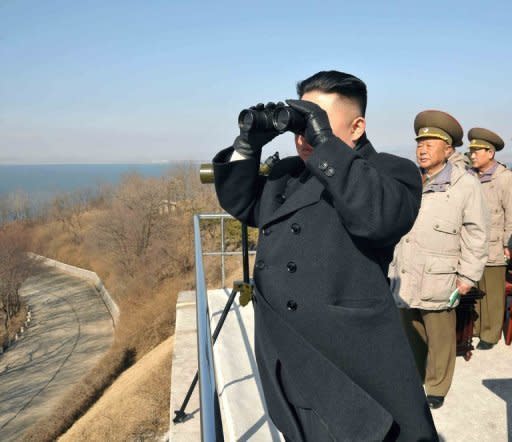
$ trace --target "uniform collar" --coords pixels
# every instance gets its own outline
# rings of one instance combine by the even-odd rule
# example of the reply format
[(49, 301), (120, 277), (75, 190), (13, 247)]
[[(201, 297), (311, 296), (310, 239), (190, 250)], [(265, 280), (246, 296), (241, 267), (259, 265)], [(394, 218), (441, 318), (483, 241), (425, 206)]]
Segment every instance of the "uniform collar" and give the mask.
[(475, 174), (479, 179), (481, 183), (484, 183), (492, 181), (492, 177), (498, 168), (499, 164), (496, 160), (494, 163), (490, 168), (483, 172), (479, 172), (478, 170), (473, 169), (475, 173)]
[(448, 161), (443, 168), (437, 173), (430, 177), (428, 175), (423, 188), (423, 193), (430, 192), (444, 192), (451, 183), (453, 165)]

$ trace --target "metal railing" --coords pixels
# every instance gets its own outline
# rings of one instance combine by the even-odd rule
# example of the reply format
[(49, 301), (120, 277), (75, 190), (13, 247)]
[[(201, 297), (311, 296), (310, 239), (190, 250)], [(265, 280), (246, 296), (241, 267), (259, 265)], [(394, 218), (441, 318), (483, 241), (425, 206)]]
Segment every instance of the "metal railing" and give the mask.
[[(226, 252), (225, 247), (224, 223), (225, 219), (233, 219), (229, 214), (195, 214), (194, 219), (194, 239), (196, 274), (196, 301), (198, 356), (199, 384), (201, 427), (202, 440), (206, 442), (215, 441), (223, 441), (223, 435), (222, 422), (218, 397), (213, 354), (213, 346), (210, 319), (207, 297), (207, 292), (203, 262), (203, 256), (221, 256), (222, 280), (223, 289), (225, 285), (225, 256), (234, 255), (242, 255), (242, 252)], [(200, 220), (220, 219), (221, 225), (221, 252), (202, 252)]]

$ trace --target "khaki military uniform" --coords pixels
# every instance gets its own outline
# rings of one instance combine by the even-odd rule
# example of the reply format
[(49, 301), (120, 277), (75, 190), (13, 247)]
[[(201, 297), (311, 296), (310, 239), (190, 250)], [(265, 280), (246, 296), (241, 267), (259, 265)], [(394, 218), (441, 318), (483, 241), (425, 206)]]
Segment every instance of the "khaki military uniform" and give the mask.
[[(451, 293), (455, 290), (457, 279), (474, 286), (480, 278), (487, 260), (488, 218), (482, 191), (477, 179), (466, 172), (464, 168), (455, 167), (448, 161), (444, 168), (424, 184), (420, 212), (411, 231), (401, 239), (394, 252), (394, 258), (390, 266), (388, 275), (396, 305), (401, 309), (403, 324), (412, 347), (420, 374), (424, 379), (427, 395), (445, 397), (450, 387), (454, 372), (456, 352), (456, 313), (448, 304)], [(417, 133), (423, 129), (415, 127)]]
[(448, 164), (434, 179), (433, 183), (425, 185), (419, 215), (411, 231), (403, 237), (395, 249), (393, 262), (390, 266), (389, 275), (392, 290), (397, 306), (403, 310), (404, 323), (412, 325), (405, 329), (413, 345), (420, 373), (424, 377), (427, 393), (438, 396), (445, 396), (451, 384), (456, 357), (456, 343), (455, 310), (447, 308), (450, 295), (455, 289), (457, 279), (474, 286), (480, 278), (487, 260), (488, 221), (484, 199), (478, 181), (463, 170)]
[(475, 335), (480, 337), (482, 341), (493, 344), (499, 341), (502, 329), (505, 307), (505, 288), (506, 262), (503, 249), (508, 246), (508, 242), (512, 234), (512, 171), (496, 162), (489, 172), (479, 175), (480, 180), (490, 215), (491, 225), (489, 248), (489, 256), (483, 276), (479, 283), (479, 288), (486, 292), (486, 296), (477, 304), (476, 309), (479, 317), (475, 324)]

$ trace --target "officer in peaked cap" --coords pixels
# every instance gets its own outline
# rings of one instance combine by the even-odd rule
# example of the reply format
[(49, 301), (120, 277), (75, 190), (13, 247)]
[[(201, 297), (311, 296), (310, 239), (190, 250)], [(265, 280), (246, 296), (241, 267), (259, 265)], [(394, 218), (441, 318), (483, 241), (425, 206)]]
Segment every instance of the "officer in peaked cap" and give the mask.
[(450, 115), (440, 111), (428, 110), (418, 114), (414, 122), (417, 144), (416, 155), (423, 177), (421, 210), (411, 230), (403, 237), (395, 248), (394, 255), (388, 274), (393, 295), (401, 314), (404, 327), (415, 356), (418, 369), (424, 380), (428, 403), (431, 408), (438, 408), (442, 405), (451, 385), (455, 366), (456, 350), (456, 316), (454, 308), (457, 303), (450, 304), (450, 296), (456, 289), (464, 296), (481, 278), (487, 258), (487, 221), (483, 193), (477, 179), (463, 168), (453, 165), (448, 159), (451, 147), (462, 145), (463, 131), (459, 123)]
[(463, 144), (463, 129), (456, 119), (444, 112), (435, 110), (426, 110), (418, 114), (414, 123), (414, 128), (417, 135), (416, 139), (431, 137), (442, 139), (448, 144), (448, 161), (457, 166), (466, 169), (470, 167), (469, 159), (455, 149)]
[(479, 318), (475, 324), (475, 334), (481, 338), (477, 348), (483, 350), (492, 348), (500, 339), (505, 307), (505, 293), (506, 259), (510, 259), (510, 250), (508, 244), (512, 234), (512, 172), (495, 160), (495, 152), (503, 149), (505, 144), (502, 138), (492, 131), (482, 128), (473, 128), (468, 133), (470, 153), (474, 172), (480, 180), (490, 215), (490, 236), (488, 260), (482, 278), (479, 283), (479, 288), (486, 292), (486, 296), (476, 305)]

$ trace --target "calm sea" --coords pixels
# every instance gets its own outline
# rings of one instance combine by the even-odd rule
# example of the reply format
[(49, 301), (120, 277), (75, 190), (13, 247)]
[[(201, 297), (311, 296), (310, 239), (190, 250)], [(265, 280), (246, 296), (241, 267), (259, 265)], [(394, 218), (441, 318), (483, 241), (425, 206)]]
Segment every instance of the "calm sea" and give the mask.
[(49, 200), (58, 193), (74, 191), (80, 189), (96, 190), (100, 184), (117, 184), (121, 179), (123, 175), (134, 172), (146, 177), (157, 177), (166, 175), (172, 169), (183, 163), (167, 163), (163, 164), (97, 164), (63, 165), (0, 165), (0, 197), (19, 191), (27, 194), (32, 202), (40, 203)]

